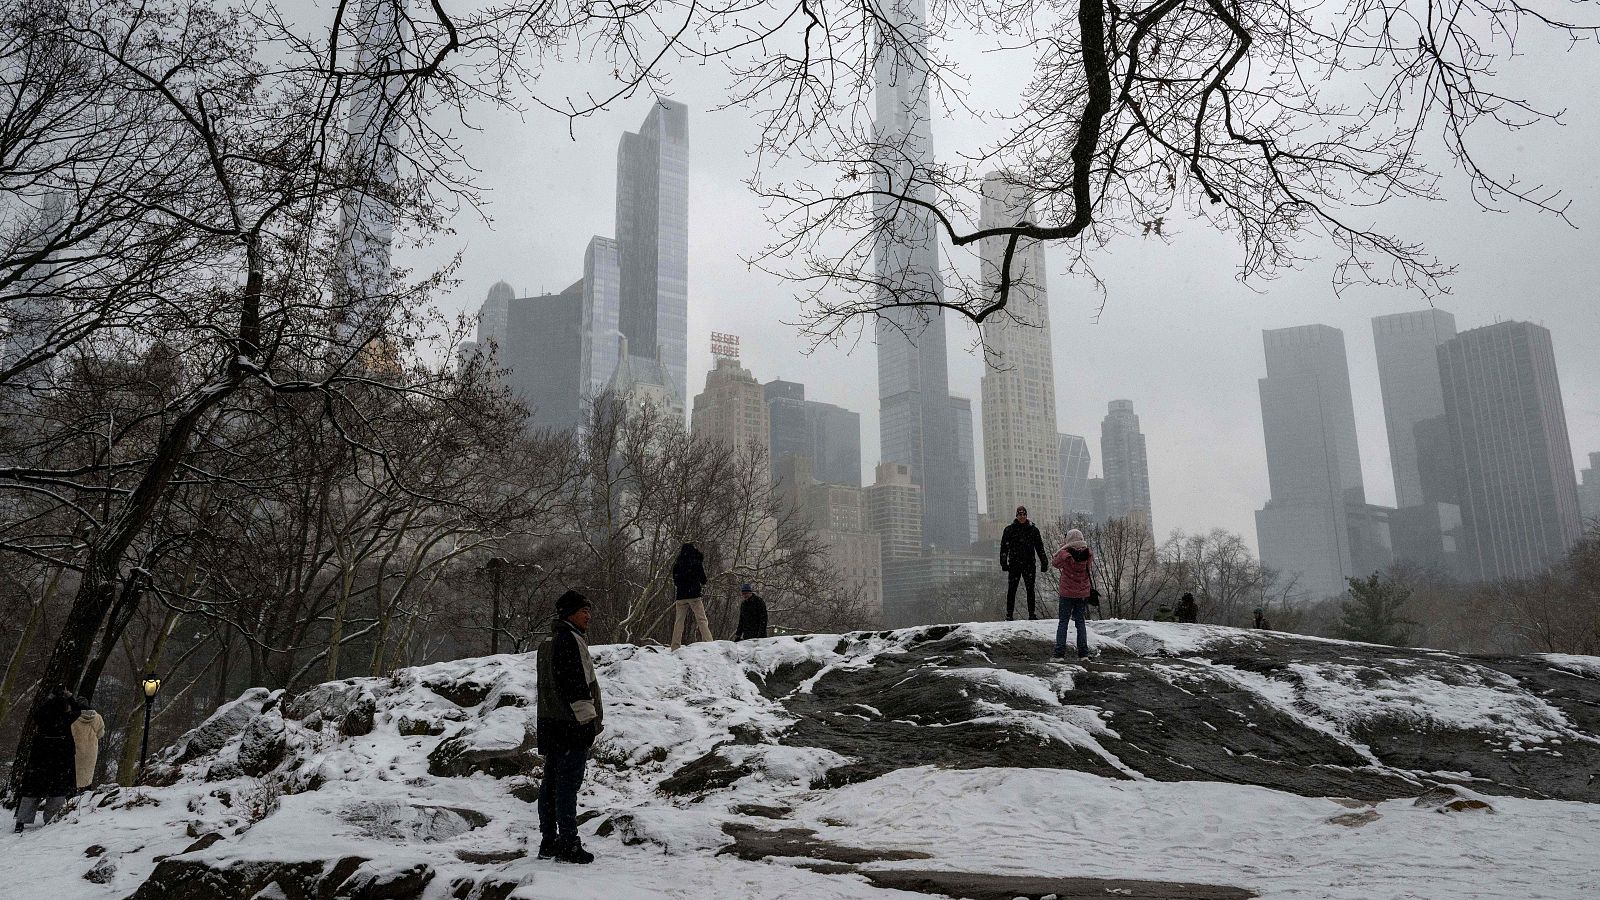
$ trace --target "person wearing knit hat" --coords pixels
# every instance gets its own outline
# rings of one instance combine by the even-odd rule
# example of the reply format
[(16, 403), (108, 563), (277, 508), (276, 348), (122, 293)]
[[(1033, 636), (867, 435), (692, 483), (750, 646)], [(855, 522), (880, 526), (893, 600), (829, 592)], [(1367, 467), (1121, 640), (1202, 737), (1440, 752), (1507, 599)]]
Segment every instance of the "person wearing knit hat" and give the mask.
[(1070, 621), (1076, 625), (1077, 654), (1080, 661), (1090, 656), (1087, 637), (1086, 618), (1091, 596), (1094, 592), (1092, 580), (1092, 566), (1094, 555), (1080, 529), (1072, 529), (1066, 534), (1064, 543), (1052, 559), (1052, 565), (1060, 571), (1058, 617), (1058, 625), (1054, 653), (1055, 658), (1064, 658), (1066, 654), (1066, 637)]
[(768, 612), (764, 600), (754, 592), (753, 585), (746, 583), (739, 586), (743, 600), (741, 604), (738, 624), (733, 640), (737, 642), (750, 639), (764, 638), (768, 637)]
[(541, 840), (538, 857), (585, 865), (595, 858), (582, 845), (577, 832), (577, 797), (583, 780), (587, 757), (604, 724), (601, 692), (585, 638), (593, 615), (589, 601), (582, 594), (568, 589), (556, 602), (556, 617), (551, 634), (537, 650), (537, 749), (545, 758), (538, 800), (538, 812)]
[(1040, 530), (1029, 519), (1026, 507), (1019, 505), (1016, 509), (1016, 519), (1005, 527), (1000, 542), (1000, 566), (1007, 574), (1006, 620), (1013, 620), (1018, 581), (1025, 583), (1029, 620), (1036, 619), (1035, 592), (1035, 556), (1038, 564), (1038, 572), (1049, 572), (1048, 560)]

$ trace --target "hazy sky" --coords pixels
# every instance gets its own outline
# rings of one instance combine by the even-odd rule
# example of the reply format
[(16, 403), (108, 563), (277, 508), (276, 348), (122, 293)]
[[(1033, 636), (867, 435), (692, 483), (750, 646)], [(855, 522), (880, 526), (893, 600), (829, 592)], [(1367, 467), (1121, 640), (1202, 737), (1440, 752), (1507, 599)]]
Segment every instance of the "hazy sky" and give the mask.
[[(1225, 527), (1256, 543), (1253, 513), (1269, 496), (1256, 380), (1264, 375), (1261, 329), (1327, 323), (1345, 332), (1368, 501), (1390, 505), (1394, 498), (1372, 341), (1371, 317), (1424, 307), (1422, 297), (1397, 290), (1353, 290), (1335, 298), (1330, 283), (1332, 247), (1305, 245), (1322, 259), (1250, 287), (1234, 278), (1240, 254), (1231, 239), (1192, 223), (1168, 227), (1169, 241), (1126, 239), (1097, 263), (1109, 295), (1068, 275), (1055, 255), (1049, 282), (1060, 430), (1087, 436), (1099, 474), (1099, 426), (1109, 399), (1132, 399), (1148, 442), (1153, 513), (1158, 532)], [(1447, 168), (1449, 202), (1395, 206), (1381, 218), (1459, 267), (1453, 294), (1438, 301), (1464, 329), (1508, 319), (1529, 319), (1552, 330), (1575, 460), (1600, 447), (1600, 315), (1595, 303), (1600, 276), (1600, 153), (1600, 101), (1590, 86), (1600, 83), (1600, 55), (1590, 43), (1571, 51), (1552, 43), (1504, 65), (1506, 87), (1566, 112), (1566, 127), (1546, 127), (1501, 138), (1490, 151), (1524, 180), (1564, 187), (1576, 228), (1529, 209), (1484, 213), (1468, 199), (1460, 173)], [(708, 334), (715, 329), (742, 336), (744, 364), (763, 382), (777, 377), (804, 382), (809, 396), (861, 412), (864, 473), (868, 480), (878, 452), (875, 352), (869, 329), (858, 344), (805, 353), (809, 342), (792, 325), (800, 311), (790, 286), (743, 264), (769, 237), (761, 209), (742, 184), (756, 134), (744, 112), (709, 112), (724, 96), (725, 74), (713, 67), (684, 67), (674, 74), (669, 95), (690, 107), (690, 394), (699, 392), (709, 363)], [(493, 281), (507, 279), (520, 295), (561, 289), (581, 276), (584, 247), (592, 235), (613, 235), (616, 146), (622, 131), (636, 129), (648, 110), (648, 98), (639, 97), (574, 125), (547, 113), (477, 115), (464, 139), (488, 197), (492, 226), (463, 214), (440, 245), (402, 261), (428, 268), (461, 251), (460, 286), (440, 301), (446, 309), (475, 311)], [(951, 391), (973, 398), (977, 423), (983, 362), (974, 350), (975, 328), (950, 320)], [(961, 54), (980, 99), (1000, 98), (1023, 82), (1026, 73), (975, 52), (976, 42)], [(935, 113), (935, 144), (941, 154), (970, 149), (988, 132), (970, 117)], [(592, 66), (553, 70), (542, 84), (551, 97), (596, 84)]]

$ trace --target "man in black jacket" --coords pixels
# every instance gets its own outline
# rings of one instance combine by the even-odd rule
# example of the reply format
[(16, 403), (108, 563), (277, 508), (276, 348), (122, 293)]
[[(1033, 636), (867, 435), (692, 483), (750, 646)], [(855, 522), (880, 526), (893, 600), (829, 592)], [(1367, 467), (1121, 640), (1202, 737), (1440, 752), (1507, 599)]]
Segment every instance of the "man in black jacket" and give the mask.
[(764, 600), (754, 592), (751, 583), (741, 584), (740, 590), (743, 597), (740, 609), (739, 623), (733, 640), (736, 642), (749, 639), (764, 638), (768, 637), (768, 612)]
[(594, 858), (582, 845), (577, 832), (576, 805), (589, 751), (604, 725), (601, 693), (584, 637), (592, 616), (588, 600), (570, 589), (559, 598), (551, 636), (540, 645), (537, 656), (537, 747), (545, 759), (538, 801), (541, 841), (538, 857), (583, 864), (592, 862)]
[(704, 586), (708, 579), (703, 566), (703, 555), (692, 542), (684, 542), (681, 547), (672, 571), (675, 588), (674, 620), (671, 649), (675, 651), (681, 646), (686, 617), (692, 612), (701, 641), (713, 640), (702, 599)]
[(1035, 577), (1034, 560), (1036, 556), (1040, 571), (1049, 572), (1048, 559), (1039, 529), (1029, 521), (1026, 506), (1017, 506), (1015, 520), (1004, 528), (1000, 543), (1000, 566), (1008, 575), (1006, 620), (1013, 620), (1016, 594), (1019, 578), (1025, 583), (1029, 620), (1036, 619), (1035, 602)]

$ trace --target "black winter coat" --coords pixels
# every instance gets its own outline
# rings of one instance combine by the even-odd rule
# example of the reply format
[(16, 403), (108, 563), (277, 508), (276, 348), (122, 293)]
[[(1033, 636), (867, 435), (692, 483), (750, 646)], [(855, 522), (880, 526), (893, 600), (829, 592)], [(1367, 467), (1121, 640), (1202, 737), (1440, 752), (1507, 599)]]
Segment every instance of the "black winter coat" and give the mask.
[(1013, 520), (1003, 531), (1000, 544), (1000, 563), (1003, 570), (1010, 571), (1031, 571), (1033, 566), (1033, 558), (1037, 557), (1040, 571), (1048, 571), (1050, 565), (1038, 526), (1031, 522), (1023, 523)]
[(574, 749), (587, 750), (593, 743), (603, 723), (603, 708), (600, 690), (582, 633), (578, 628), (565, 620), (556, 620), (550, 636), (539, 647), (537, 655), (537, 748), (541, 754)]
[(734, 638), (735, 641), (768, 637), (768, 611), (764, 601), (759, 595), (754, 594), (741, 602), (739, 622)]
[(682, 600), (700, 598), (703, 593), (703, 586), (708, 580), (703, 567), (703, 554), (696, 548), (689, 544), (684, 544), (674, 564), (672, 573), (676, 591), (676, 599)]
[(1182, 623), (1197, 623), (1198, 613), (1198, 607), (1196, 602), (1192, 599), (1180, 602), (1175, 610), (1177, 622)]
[(20, 796), (45, 798), (70, 796), (76, 793), (76, 749), (70, 726), (82, 709), (67, 697), (56, 695), (46, 700), (36, 719), (36, 732), (31, 746), (28, 765), (23, 768), (18, 784)]

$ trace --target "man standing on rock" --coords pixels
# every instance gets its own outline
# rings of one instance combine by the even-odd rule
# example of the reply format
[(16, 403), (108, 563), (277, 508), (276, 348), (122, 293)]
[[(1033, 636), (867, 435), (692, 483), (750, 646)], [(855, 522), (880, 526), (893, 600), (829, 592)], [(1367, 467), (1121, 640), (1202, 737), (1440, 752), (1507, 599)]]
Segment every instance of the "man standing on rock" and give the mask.
[(681, 645), (687, 616), (692, 612), (701, 641), (713, 640), (703, 601), (703, 588), (708, 580), (703, 564), (703, 555), (691, 540), (682, 544), (672, 570), (675, 589), (674, 620), (671, 642), (671, 650), (676, 651)]
[(577, 832), (577, 795), (582, 784), (587, 756), (604, 724), (601, 693), (584, 636), (591, 621), (591, 607), (585, 596), (569, 590), (558, 599), (556, 618), (550, 637), (543, 642), (537, 651), (537, 746), (545, 761), (538, 800), (538, 812), (541, 835), (538, 857), (579, 864), (588, 864), (595, 858), (582, 845)]
[(752, 583), (741, 584), (740, 591), (743, 598), (740, 609), (739, 621), (733, 640), (737, 642), (745, 640), (759, 639), (768, 637), (768, 611), (764, 600), (754, 592)]
[(1016, 519), (1005, 527), (1000, 542), (1000, 566), (1008, 575), (1006, 606), (1006, 620), (1013, 620), (1016, 594), (1019, 578), (1025, 583), (1029, 620), (1036, 619), (1035, 602), (1035, 556), (1041, 573), (1049, 571), (1049, 562), (1039, 529), (1029, 521), (1026, 506), (1016, 507)]

